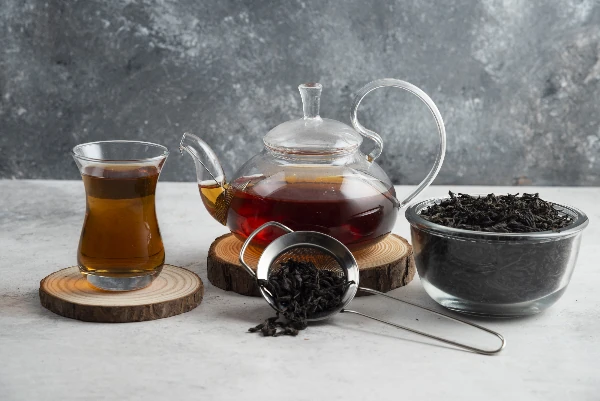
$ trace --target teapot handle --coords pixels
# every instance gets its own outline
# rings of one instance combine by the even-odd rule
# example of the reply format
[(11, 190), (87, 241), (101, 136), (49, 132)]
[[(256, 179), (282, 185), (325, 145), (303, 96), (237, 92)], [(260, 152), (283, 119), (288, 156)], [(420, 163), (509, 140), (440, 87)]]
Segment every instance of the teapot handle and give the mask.
[(433, 116), (438, 129), (439, 139), (439, 144), (435, 162), (431, 170), (415, 191), (400, 203), (400, 208), (405, 206), (428, 186), (430, 185), (437, 175), (442, 165), (444, 159), (446, 147), (446, 137), (445, 128), (442, 117), (437, 107), (431, 98), (423, 91), (419, 88), (407, 82), (396, 79), (387, 78), (374, 81), (369, 83), (360, 89), (357, 93), (352, 104), (351, 111), (351, 121), (353, 126), (360, 134), (374, 142), (375, 148), (366, 155), (370, 163), (380, 156), (383, 148), (383, 143), (381, 137), (376, 133), (366, 128), (358, 121), (357, 114), (358, 107), (365, 96), (373, 90), (384, 87), (394, 87), (405, 90), (418, 97), (422, 102), (426, 104)]

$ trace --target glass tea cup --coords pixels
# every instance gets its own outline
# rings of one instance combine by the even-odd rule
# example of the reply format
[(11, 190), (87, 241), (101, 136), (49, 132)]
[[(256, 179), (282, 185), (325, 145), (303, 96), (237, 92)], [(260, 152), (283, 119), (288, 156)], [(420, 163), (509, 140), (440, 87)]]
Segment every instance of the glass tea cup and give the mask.
[(85, 186), (86, 196), (86, 211), (77, 254), (78, 265), (81, 273), (86, 275), (88, 282), (96, 287), (111, 291), (123, 291), (139, 289), (148, 286), (160, 273), (164, 264), (165, 254), (155, 209), (155, 192), (160, 173), (169, 153), (166, 147), (152, 143), (137, 141), (112, 140), (81, 144), (73, 148), (72, 154), (79, 169)]

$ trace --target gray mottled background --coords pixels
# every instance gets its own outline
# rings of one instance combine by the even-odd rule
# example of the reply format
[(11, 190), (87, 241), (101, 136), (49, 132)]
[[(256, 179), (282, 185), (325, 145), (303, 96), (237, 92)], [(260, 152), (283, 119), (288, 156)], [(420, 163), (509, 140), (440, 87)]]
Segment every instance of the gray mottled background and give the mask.
[[(446, 120), (448, 138), (447, 158), (436, 183), (468, 184), (600, 185), (600, 5), (597, 0), (411, 1), (230, 1), (162, 0), (118, 1), (0, 0), (0, 178), (78, 178), (78, 172), (68, 153), (74, 145), (87, 141), (118, 138), (160, 142), (175, 151), (181, 132), (193, 130), (213, 146), (229, 174), (262, 147), (260, 138), (273, 126), (302, 114), (297, 84), (316, 80), (324, 85), (321, 115), (349, 123), (349, 104), (353, 92), (369, 81), (384, 77), (402, 78), (419, 86), (432, 96)], [(361, 116), (365, 125), (380, 132), (386, 144), (380, 162), (396, 183), (416, 183), (425, 175), (434, 155), (435, 127), (424, 105), (404, 92), (388, 88), (367, 98)], [(193, 180), (192, 160), (173, 153), (165, 166), (163, 180)]]

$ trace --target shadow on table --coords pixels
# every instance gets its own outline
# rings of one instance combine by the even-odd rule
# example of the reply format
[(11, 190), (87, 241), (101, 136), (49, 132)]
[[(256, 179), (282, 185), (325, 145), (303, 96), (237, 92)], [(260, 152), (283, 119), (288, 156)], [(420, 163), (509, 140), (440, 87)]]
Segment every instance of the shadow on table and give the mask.
[(366, 339), (370, 337), (369, 342), (375, 342), (379, 338), (383, 337), (383, 338), (418, 344), (421, 344), (438, 348), (478, 355), (474, 352), (463, 349), (431, 340), (426, 339), (420, 340), (405, 337), (403, 334), (404, 332), (399, 330), (395, 335), (367, 329), (357, 325), (355, 326), (351, 323), (347, 325), (332, 321), (332, 325), (343, 329), (344, 330), (352, 330), (352, 331), (364, 333)]
[(33, 317), (44, 318), (49, 318), (53, 320), (68, 319), (49, 311), (42, 306), (40, 302), (38, 289), (33, 291), (17, 294), (0, 294), (0, 314), (2, 317), (17, 318), (29, 318)]
[[(235, 320), (246, 322), (251, 327), (263, 322), (266, 318), (274, 317), (276, 313), (261, 297), (249, 297), (229, 292), (223, 291), (224, 296), (228, 296), (235, 297), (243, 301), (242, 305), (232, 305), (218, 312), (219, 315)], [(326, 321), (310, 322), (310, 326), (316, 326), (327, 325)], [(243, 302), (245, 299), (248, 302)]]
[[(433, 341), (412, 339), (403, 336), (401, 331), (396, 335), (387, 334), (363, 328), (359, 325), (355, 325), (351, 322), (347, 323), (342, 323), (342, 317), (332, 317), (334, 318), (309, 323), (309, 327), (306, 330), (310, 331), (311, 328), (318, 327), (332, 326), (344, 330), (351, 330), (355, 332), (360, 332), (372, 337), (372, 341), (376, 341), (377, 337), (391, 338), (397, 340), (437, 347), (439, 348), (469, 352), (458, 348), (441, 344), (437, 344)], [(243, 307), (225, 309), (219, 314), (228, 318), (242, 321), (248, 324), (248, 328), (252, 327), (262, 322), (267, 318), (275, 316), (275, 311), (266, 304), (251, 303), (253, 304), (248, 304)]]

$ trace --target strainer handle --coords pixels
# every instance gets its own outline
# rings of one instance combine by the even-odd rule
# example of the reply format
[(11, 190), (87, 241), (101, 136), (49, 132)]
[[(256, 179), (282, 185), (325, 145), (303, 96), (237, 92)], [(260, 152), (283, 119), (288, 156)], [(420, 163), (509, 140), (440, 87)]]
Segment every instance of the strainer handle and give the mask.
[(344, 309), (340, 312), (345, 313), (350, 313), (362, 316), (385, 324), (433, 339), (464, 349), (481, 354), (488, 355), (492, 355), (498, 353), (505, 347), (506, 341), (502, 335), (485, 327), (439, 312), (429, 308), (393, 297), (381, 292), (367, 288), (360, 287), (358, 289), (371, 294), (378, 295), (423, 309), (435, 314), (442, 316), (451, 320), (471, 326), (489, 333), (500, 339), (501, 345), (497, 349), (491, 350), (487, 350), (474, 347), (430, 334), (418, 330), (403, 326), (352, 310)]
[(289, 233), (294, 232), (290, 228), (282, 224), (277, 222), (272, 221), (263, 224), (251, 233), (245, 241), (241, 248), (239, 258), (240, 262), (244, 267), (252, 276), (256, 277), (255, 271), (245, 262), (244, 258), (245, 252), (254, 237), (263, 230), (268, 227), (275, 226)]

